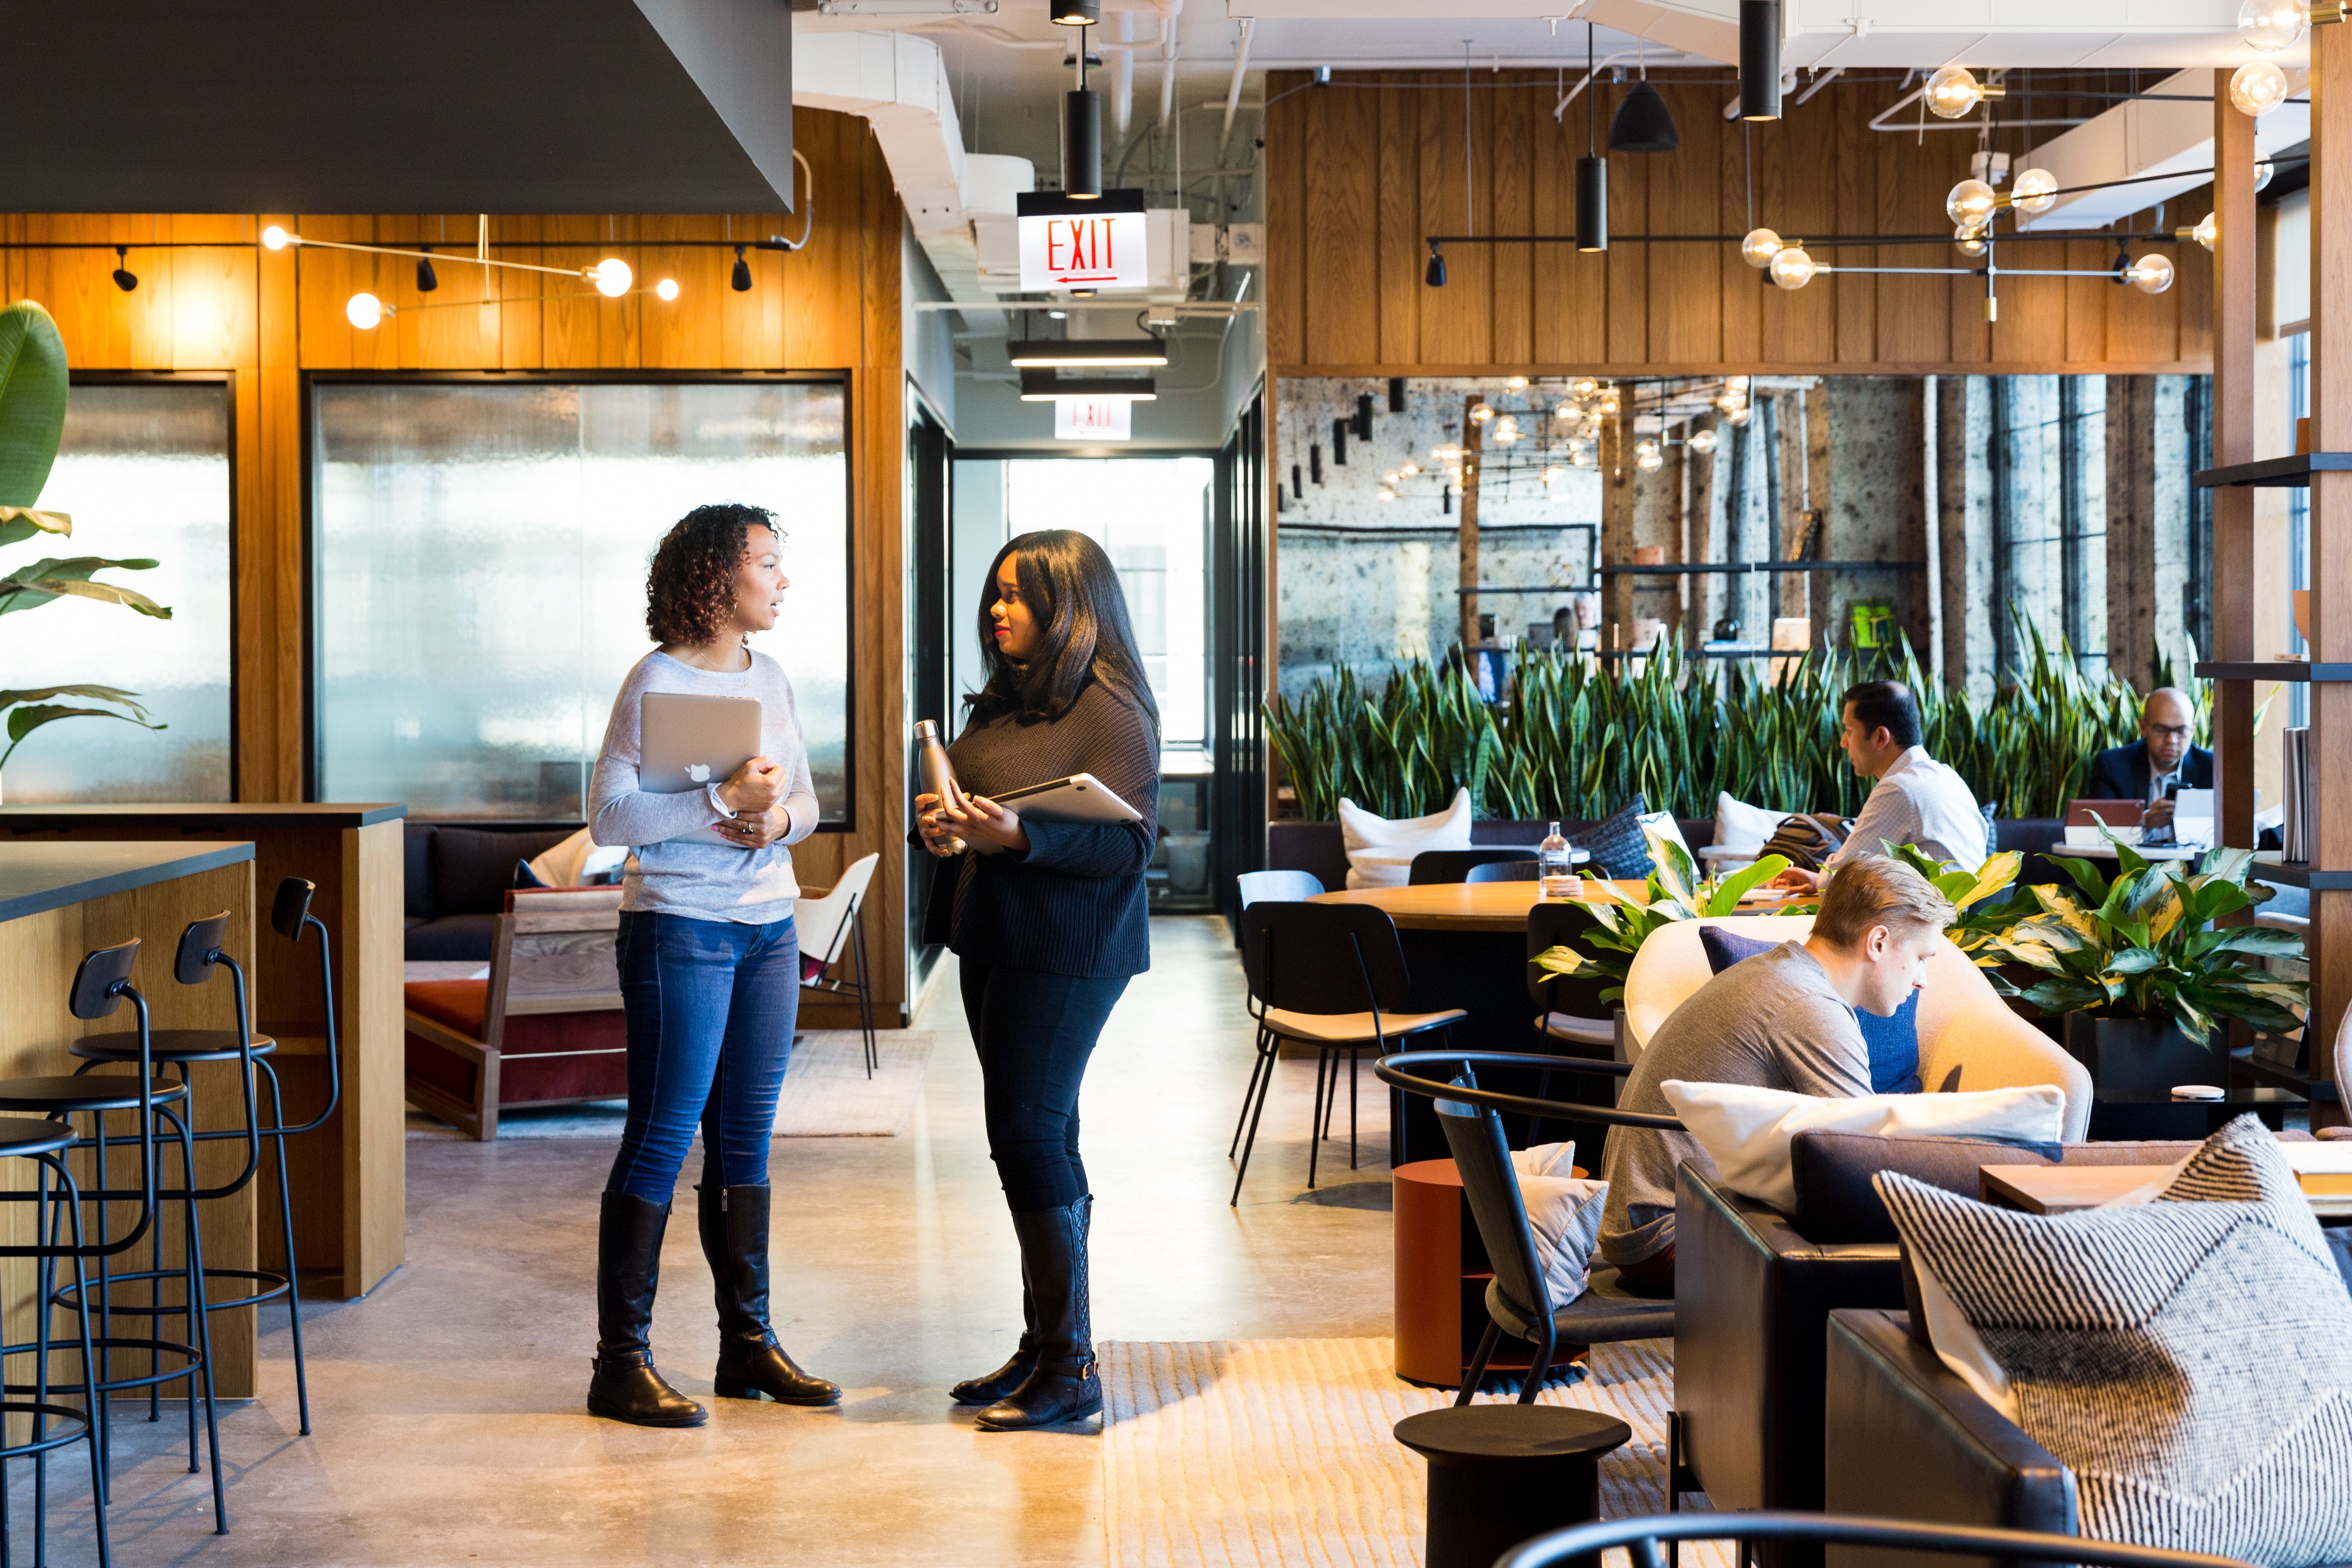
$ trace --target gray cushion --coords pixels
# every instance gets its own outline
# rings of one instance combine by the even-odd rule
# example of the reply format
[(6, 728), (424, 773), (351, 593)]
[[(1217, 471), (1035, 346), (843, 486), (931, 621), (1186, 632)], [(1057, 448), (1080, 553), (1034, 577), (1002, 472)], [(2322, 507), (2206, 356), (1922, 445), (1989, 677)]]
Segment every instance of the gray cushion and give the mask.
[(2114, 1542), (2211, 1553), (2288, 1568), (2352, 1557), (2352, 1302), (2329, 1245), (2272, 1135), (2252, 1115), (2238, 1118), (2206, 1142), (2157, 1202), (2044, 1217), (1976, 1203), (1895, 1173), (1876, 1180), (1907, 1250), (1941, 1282), (2007, 1377), (2022, 1429), (2074, 1473), (2083, 1535)]
[(1800, 1234), (1814, 1244), (1894, 1242), (1899, 1238), (1871, 1179), (1881, 1171), (1895, 1171), (1943, 1190), (1973, 1199), (1979, 1192), (1979, 1167), (1988, 1163), (2169, 1164), (2187, 1157), (2198, 1145), (2180, 1142), (2032, 1144), (1960, 1137), (1891, 1137), (1884, 1134), (1817, 1131), (1799, 1133), (1791, 1143), (1791, 1173), (1797, 1201), (1791, 1222)]

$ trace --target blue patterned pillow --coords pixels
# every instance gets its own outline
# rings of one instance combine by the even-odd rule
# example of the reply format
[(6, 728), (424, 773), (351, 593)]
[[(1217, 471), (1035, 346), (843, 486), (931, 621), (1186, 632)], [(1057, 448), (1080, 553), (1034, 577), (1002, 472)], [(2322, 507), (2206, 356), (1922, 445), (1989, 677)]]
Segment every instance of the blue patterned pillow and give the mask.
[(1643, 795), (1637, 793), (1623, 808), (1574, 836), (1574, 845), (1588, 851), (1592, 858), (1588, 868), (1605, 878), (1626, 880), (1645, 880), (1654, 868), (1640, 820), (1649, 811)]

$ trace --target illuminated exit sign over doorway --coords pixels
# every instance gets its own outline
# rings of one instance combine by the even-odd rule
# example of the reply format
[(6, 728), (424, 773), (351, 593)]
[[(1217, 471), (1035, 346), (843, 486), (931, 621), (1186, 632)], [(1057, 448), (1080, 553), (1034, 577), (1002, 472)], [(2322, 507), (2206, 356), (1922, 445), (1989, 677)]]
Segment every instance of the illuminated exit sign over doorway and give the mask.
[(1085, 290), (1144, 288), (1149, 283), (1148, 224), (1141, 190), (1106, 191), (1098, 200), (1074, 199), (1056, 193), (1022, 193), (1016, 199), (1022, 289), (1025, 291)]

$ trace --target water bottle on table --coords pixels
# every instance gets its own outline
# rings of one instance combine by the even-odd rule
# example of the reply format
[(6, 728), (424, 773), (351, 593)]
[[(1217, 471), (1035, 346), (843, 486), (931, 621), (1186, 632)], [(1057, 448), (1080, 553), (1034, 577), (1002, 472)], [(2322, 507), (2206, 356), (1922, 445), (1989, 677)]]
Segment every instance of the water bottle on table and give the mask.
[(1571, 846), (1561, 834), (1559, 822), (1549, 823), (1549, 831), (1538, 847), (1539, 879), (1543, 897), (1548, 900), (1563, 900), (1574, 898), (1576, 879)]

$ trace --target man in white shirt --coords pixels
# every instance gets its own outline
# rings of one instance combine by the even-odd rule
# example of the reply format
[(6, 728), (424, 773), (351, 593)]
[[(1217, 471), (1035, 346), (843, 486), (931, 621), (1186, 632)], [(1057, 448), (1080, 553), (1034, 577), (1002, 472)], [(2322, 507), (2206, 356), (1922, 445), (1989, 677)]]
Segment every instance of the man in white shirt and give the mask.
[(1887, 845), (1913, 844), (1933, 858), (1974, 872), (1989, 858), (1988, 826), (1972, 792), (1955, 771), (1931, 758), (1921, 742), (1923, 729), (1915, 698), (1906, 686), (1894, 681), (1868, 681), (1849, 688), (1843, 699), (1842, 746), (1857, 773), (1878, 780), (1844, 844), (1816, 871), (1792, 868), (1775, 879), (1775, 885), (1816, 892), (1840, 866), (1864, 855), (1884, 855)]

